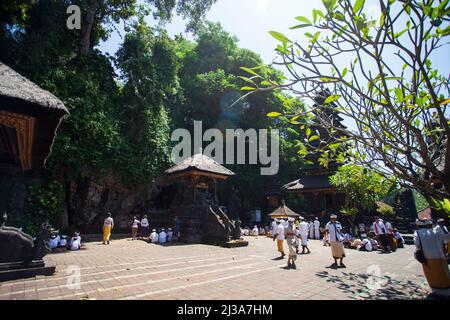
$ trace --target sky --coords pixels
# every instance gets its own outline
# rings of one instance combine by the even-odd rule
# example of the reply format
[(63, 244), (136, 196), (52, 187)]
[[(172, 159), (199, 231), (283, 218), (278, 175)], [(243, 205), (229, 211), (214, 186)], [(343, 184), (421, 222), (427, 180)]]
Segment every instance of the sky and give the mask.
[[(300, 15), (310, 17), (313, 8), (323, 9), (321, 0), (218, 0), (207, 14), (205, 19), (215, 22), (220, 22), (225, 30), (238, 38), (240, 47), (246, 48), (256, 52), (262, 57), (265, 63), (271, 63), (275, 56), (274, 49), (278, 43), (268, 32), (272, 30), (282, 32), (290, 38), (301, 42), (306, 41), (302, 34), (305, 30), (289, 30), (290, 26), (297, 25), (295, 17)], [(446, 75), (450, 75), (450, 45), (440, 50), (431, 60), (441, 73)], [(175, 17), (172, 22), (165, 26), (171, 36), (181, 33), (192, 40), (192, 35), (184, 33), (185, 23), (180, 17)], [(114, 55), (122, 40), (118, 33), (114, 33), (108, 40), (98, 47), (103, 51)], [(376, 8), (378, 0), (367, 0), (365, 6), (367, 13), (377, 16)], [(155, 23), (150, 16), (147, 21), (151, 26)], [(119, 25), (118, 29), (124, 34), (123, 29)]]

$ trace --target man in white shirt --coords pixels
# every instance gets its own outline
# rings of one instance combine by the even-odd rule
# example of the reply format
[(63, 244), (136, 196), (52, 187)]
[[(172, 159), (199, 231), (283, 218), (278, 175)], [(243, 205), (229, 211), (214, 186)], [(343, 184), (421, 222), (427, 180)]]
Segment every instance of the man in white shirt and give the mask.
[(287, 269), (291, 268), (296, 269), (295, 260), (296, 262), (297, 254), (297, 250), (295, 246), (295, 240), (297, 237), (295, 230), (296, 232), (295, 219), (293, 218), (289, 218), (288, 222), (288, 226), (284, 229), (285, 238), (288, 246), (289, 252), (287, 264)]
[(374, 232), (378, 239), (382, 248), (383, 248), (383, 252), (388, 253), (392, 252), (389, 244), (389, 240), (387, 234), (386, 228), (384, 223), (383, 220), (378, 217), (375, 217), (375, 220), (373, 224)]
[(164, 228), (162, 228), (160, 234), (159, 232), (158, 240), (160, 244), (165, 244), (167, 241), (167, 233), (166, 233)]
[(313, 223), (314, 229), (314, 237), (315, 239), (320, 240), (320, 222), (318, 218), (319, 217), (316, 217)]
[(49, 240), (49, 246), (51, 250), (53, 250), (57, 248), (60, 240), (60, 237), (58, 233), (56, 232), (52, 232), (52, 233)]
[(252, 231), (252, 235), (254, 236), (258, 236), (259, 234), (259, 230), (257, 226), (255, 225)]
[(299, 232), (301, 240), (302, 250), (302, 254), (305, 254), (305, 248), (307, 251), (306, 253), (308, 254), (310, 253), (310, 249), (308, 247), (308, 224), (302, 216), (300, 219), (299, 230)]
[(273, 241), (277, 240), (277, 245), (278, 251), (281, 254), (280, 259), (284, 259), (285, 254), (284, 251), (283, 247), (283, 243), (285, 239), (285, 235), (284, 226), (282, 225), (280, 220), (278, 220), (276, 221), (277, 227), (275, 233), (273, 236)]
[(153, 229), (151, 234), (150, 235), (149, 239), (151, 243), (158, 243), (159, 238), (158, 236), (158, 232), (157, 234), (156, 229)]
[[(325, 229), (328, 231), (331, 248), (333, 259), (334, 257), (334, 262), (330, 267), (334, 268), (340, 267), (343, 268), (347, 267), (343, 263), (343, 259), (345, 255), (344, 247), (342, 241), (343, 241), (342, 228), (341, 224), (337, 220), (337, 215), (333, 214), (330, 217), (330, 221), (326, 225)], [(339, 267), (337, 262), (338, 258), (340, 260)]]
[(417, 220), (418, 229), (414, 235), (414, 242), (417, 251), (422, 250), (425, 261), (421, 262), (426, 279), (434, 294), (444, 296), (447, 298), (450, 297), (450, 275), (445, 255), (442, 249), (443, 244), (450, 241), (450, 235), (448, 234), (435, 232), (432, 227), (432, 221), (428, 220)]

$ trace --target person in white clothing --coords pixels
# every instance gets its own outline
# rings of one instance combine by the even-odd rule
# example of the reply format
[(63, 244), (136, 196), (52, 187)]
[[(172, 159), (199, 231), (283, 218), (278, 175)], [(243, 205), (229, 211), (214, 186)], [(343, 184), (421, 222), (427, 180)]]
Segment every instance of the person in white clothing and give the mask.
[(162, 228), (160, 234), (159, 232), (158, 240), (160, 244), (165, 244), (167, 241), (167, 233), (166, 233), (164, 228)]
[(252, 231), (252, 235), (254, 236), (258, 236), (259, 234), (259, 230), (257, 226), (255, 225)]
[(382, 248), (383, 248), (383, 252), (387, 253), (391, 252), (391, 249), (389, 244), (389, 240), (387, 234), (386, 228), (384, 223), (383, 220), (378, 217), (375, 217), (375, 220), (373, 224), (374, 232), (378, 239)]
[(143, 239), (144, 237), (144, 239), (149, 237), (149, 222), (147, 218), (147, 215), (144, 215), (140, 222), (141, 230), (140, 234)]
[(285, 239), (285, 233), (284, 226), (282, 225), (280, 220), (276, 220), (277, 226), (276, 232), (273, 236), (273, 241), (277, 240), (277, 247), (278, 251), (281, 254), (280, 259), (284, 259), (285, 255), (283, 247), (283, 243)]
[(153, 229), (151, 234), (150, 235), (149, 239), (151, 243), (158, 243), (159, 239), (158, 234), (156, 231), (156, 229)]
[(433, 294), (441, 296), (450, 297), (450, 275), (448, 265), (442, 248), (443, 244), (450, 240), (450, 234), (440, 233), (433, 230), (432, 221), (428, 220), (417, 220), (418, 229), (414, 234), (414, 242), (416, 249), (416, 258), (422, 265), (425, 276), (429, 285), (432, 290)]
[(171, 243), (169, 242), (171, 242), (173, 237), (173, 233), (172, 228), (169, 227), (168, 229), (167, 236), (167, 242)]
[(275, 233), (276, 233), (278, 225), (277, 227), (277, 223), (276, 220), (275, 218), (271, 225), (271, 232), (272, 238)]
[(81, 240), (80, 233), (76, 232), (75, 232), (74, 236), (71, 239), (69, 245), (69, 249), (73, 251), (79, 250), (81, 247)]
[(135, 215), (133, 218), (133, 221), (131, 222), (132, 234), (132, 240), (136, 240), (137, 233), (138, 231), (138, 227), (140, 223), (140, 222), (136, 217)]
[(369, 239), (365, 237), (362, 239), (362, 243), (358, 246), (357, 245), (357, 250), (361, 251), (365, 251), (370, 252), (373, 250), (372, 245)]
[(311, 222), (308, 222), (309, 238), (310, 239), (314, 239), (314, 225), (313, 221), (309, 221)]
[(343, 243), (342, 226), (337, 220), (337, 215), (333, 214), (330, 217), (330, 221), (327, 223), (325, 228), (328, 232), (331, 247), (332, 255), (334, 259), (334, 263), (331, 266), (333, 269), (338, 267), (337, 261), (339, 258), (340, 262), (339, 267), (343, 268), (347, 267), (343, 263), (343, 258), (345, 257), (345, 253)]
[(56, 232), (52, 232), (52, 233), (49, 240), (49, 246), (51, 250), (53, 250), (57, 248), (60, 241), (60, 237), (58, 233)]
[(319, 217), (316, 217), (313, 223), (314, 229), (314, 237), (315, 239), (320, 240), (320, 222), (318, 218)]
[(61, 235), (60, 238), (58, 245), (58, 247), (65, 248), (67, 248), (68, 244), (67, 237), (66, 235)]
[(309, 228), (308, 224), (302, 216), (300, 219), (299, 230), (299, 232), (301, 240), (302, 250), (302, 254), (305, 254), (305, 248), (307, 251), (306, 253), (308, 254), (310, 253), (310, 249), (308, 247), (308, 228)]

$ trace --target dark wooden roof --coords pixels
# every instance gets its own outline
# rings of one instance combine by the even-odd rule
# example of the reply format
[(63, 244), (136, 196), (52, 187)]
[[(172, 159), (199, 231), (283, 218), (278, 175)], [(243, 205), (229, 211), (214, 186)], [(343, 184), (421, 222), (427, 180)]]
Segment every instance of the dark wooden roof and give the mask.
[(283, 191), (300, 191), (305, 190), (328, 189), (335, 189), (331, 185), (328, 179), (330, 175), (326, 174), (324, 175), (318, 175), (302, 176), (298, 179), (291, 182), (285, 185), (280, 189)]
[(276, 209), (271, 213), (267, 216), (269, 216), (273, 218), (293, 217), (300, 217), (300, 215), (296, 213), (284, 204), (284, 201), (281, 206)]
[(235, 173), (220, 164), (209, 157), (201, 153), (199, 153), (187, 158), (174, 166), (166, 170), (165, 173), (169, 175), (187, 175), (192, 174), (207, 175), (211, 175), (220, 178), (220, 177), (225, 178), (235, 175)]

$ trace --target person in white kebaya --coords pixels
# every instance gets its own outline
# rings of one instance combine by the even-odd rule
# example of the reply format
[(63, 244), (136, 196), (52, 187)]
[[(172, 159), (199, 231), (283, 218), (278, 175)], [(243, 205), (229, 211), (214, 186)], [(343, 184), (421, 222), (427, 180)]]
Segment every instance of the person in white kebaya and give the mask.
[(165, 244), (167, 241), (167, 233), (166, 233), (164, 228), (162, 228), (159, 234), (158, 239), (159, 243), (161, 244)]

